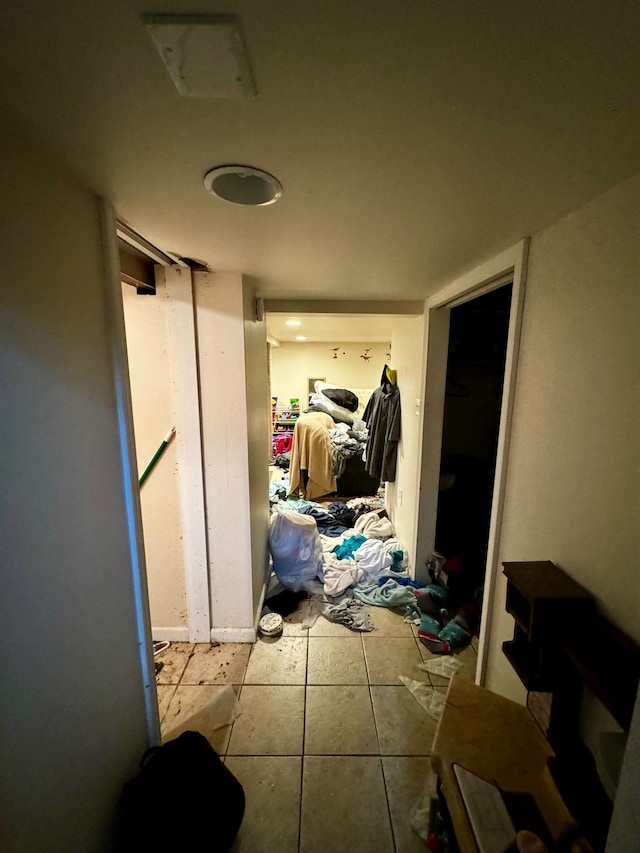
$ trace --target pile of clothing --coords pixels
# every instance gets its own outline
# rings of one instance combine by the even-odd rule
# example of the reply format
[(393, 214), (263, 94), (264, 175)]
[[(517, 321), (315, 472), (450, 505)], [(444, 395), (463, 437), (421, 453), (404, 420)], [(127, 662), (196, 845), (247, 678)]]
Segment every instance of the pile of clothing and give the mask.
[(335, 478), (341, 477), (344, 472), (348, 458), (355, 456), (361, 456), (366, 446), (368, 435), (368, 430), (362, 421), (356, 421), (352, 426), (345, 423), (338, 423), (335, 428), (329, 431), (332, 448), (332, 467)]
[(372, 508), (371, 501), (355, 499), (347, 503), (334, 502), (325, 507), (310, 501), (290, 499), (279, 501), (272, 517), (270, 545), (276, 577), (284, 587), (302, 595), (310, 593), (315, 610), (331, 621), (338, 622), (356, 631), (370, 631), (373, 627), (364, 605), (405, 609), (405, 620), (419, 625), (419, 639), (433, 651), (447, 653), (469, 642), (472, 631), (462, 612), (451, 619), (447, 608), (450, 604), (449, 592), (435, 583), (425, 587), (412, 580), (408, 574), (406, 554), (383, 507)]

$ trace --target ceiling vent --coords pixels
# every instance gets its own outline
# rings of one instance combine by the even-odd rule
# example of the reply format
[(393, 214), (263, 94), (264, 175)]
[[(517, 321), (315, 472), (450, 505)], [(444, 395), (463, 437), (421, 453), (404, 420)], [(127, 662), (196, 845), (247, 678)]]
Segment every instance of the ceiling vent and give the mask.
[(256, 89), (238, 18), (232, 15), (143, 15), (142, 20), (155, 44), (174, 84), (181, 96), (199, 98), (234, 98), (256, 96)]

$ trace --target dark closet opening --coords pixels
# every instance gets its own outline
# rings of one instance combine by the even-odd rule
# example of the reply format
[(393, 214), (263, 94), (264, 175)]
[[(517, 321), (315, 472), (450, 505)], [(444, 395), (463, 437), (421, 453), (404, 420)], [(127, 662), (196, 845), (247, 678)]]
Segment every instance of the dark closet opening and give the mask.
[(478, 621), (484, 584), (505, 368), (512, 290), (512, 285), (508, 284), (451, 309), (438, 506), (436, 526), (436, 550), (447, 559), (446, 568), (449, 586), (461, 603), (474, 603)]

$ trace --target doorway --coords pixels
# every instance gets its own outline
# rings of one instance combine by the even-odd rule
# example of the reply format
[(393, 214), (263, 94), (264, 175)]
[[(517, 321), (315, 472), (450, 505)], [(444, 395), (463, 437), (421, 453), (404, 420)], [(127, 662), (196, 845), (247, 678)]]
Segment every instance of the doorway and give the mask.
[(418, 511), (416, 515), (415, 542), (418, 579), (429, 580), (425, 562), (435, 547), (440, 482), (444, 416), (446, 397), (450, 318), (455, 308), (511, 283), (511, 300), (506, 347), (504, 374), (496, 452), (482, 599), (481, 625), (478, 643), (478, 660), (475, 682), (482, 685), (485, 680), (491, 632), (491, 618), (498, 566), (502, 516), (505, 494), (510, 433), (514, 402), (519, 342), (525, 292), (528, 240), (522, 240), (485, 263), (457, 279), (427, 300), (426, 312), (425, 363), (423, 369), (423, 402), (420, 426), (421, 438)]
[(512, 286), (511, 282), (492, 291), (476, 297), (452, 309), (450, 313), (439, 486), (434, 549), (446, 559), (443, 571), (456, 610), (461, 608), (471, 629), (477, 634), (479, 626), (488, 546), (511, 304)]

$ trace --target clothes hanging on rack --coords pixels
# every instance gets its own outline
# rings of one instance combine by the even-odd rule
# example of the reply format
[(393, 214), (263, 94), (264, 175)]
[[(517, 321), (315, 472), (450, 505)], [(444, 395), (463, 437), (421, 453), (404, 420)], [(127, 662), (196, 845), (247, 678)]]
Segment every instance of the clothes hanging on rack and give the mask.
[(363, 419), (367, 425), (369, 432), (367, 444), (365, 466), (367, 473), (389, 483), (395, 481), (398, 442), (400, 438), (401, 422), (401, 412), (400, 393), (396, 383), (396, 372), (386, 365), (382, 372), (380, 387), (375, 390), (370, 398), (363, 415)]

